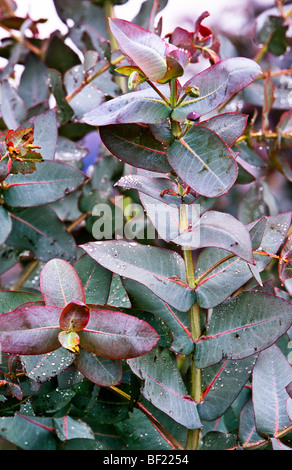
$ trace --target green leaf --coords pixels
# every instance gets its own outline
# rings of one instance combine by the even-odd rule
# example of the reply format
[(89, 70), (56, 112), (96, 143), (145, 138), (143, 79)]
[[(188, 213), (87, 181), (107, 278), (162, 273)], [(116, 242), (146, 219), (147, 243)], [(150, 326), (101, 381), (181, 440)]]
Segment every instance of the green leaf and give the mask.
[(123, 284), (130, 298), (133, 309), (145, 310), (162, 319), (168, 326), (171, 332), (173, 338), (172, 339), (171, 349), (175, 352), (187, 355), (193, 351), (194, 347), (194, 343), (190, 331), (190, 320), (188, 315), (184, 312), (180, 312), (152, 293), (149, 289), (138, 282), (133, 280), (124, 278), (123, 280)]
[(7, 291), (0, 291), (0, 314), (7, 312), (13, 311), (22, 304), (24, 304), (28, 302), (32, 302), (42, 300), (39, 296), (35, 294), (27, 292)]
[(93, 432), (88, 424), (80, 420), (76, 420), (69, 416), (65, 416), (61, 418), (53, 418), (53, 422), (57, 436), (62, 441), (64, 441), (79, 438), (83, 438), (90, 439), (94, 440), (94, 436)]
[(56, 376), (68, 368), (73, 362), (77, 355), (67, 349), (60, 347), (59, 349), (43, 355), (19, 356), (24, 369), (26, 376), (35, 381), (42, 383), (47, 381)]
[(108, 297), (111, 283), (112, 279), (112, 273), (96, 262), (96, 261), (86, 254), (83, 254), (74, 265), (74, 267), (79, 277), (83, 287), (86, 301), (87, 304), (106, 305)]
[(0, 244), (4, 243), (11, 231), (12, 227), (12, 222), (9, 214), (2, 205), (1, 207), (0, 205)]
[(57, 444), (52, 418), (42, 418), (31, 416), (22, 415), (17, 412), (14, 417), (0, 417), (0, 435), (10, 442), (11, 442), (24, 450), (56, 450)]
[(77, 189), (86, 181), (87, 177), (78, 169), (70, 165), (62, 163), (50, 161), (44, 161), (36, 164), (37, 168), (35, 172), (31, 174), (23, 175), (19, 174), (15, 175), (9, 175), (6, 179), (6, 186), (3, 193), (6, 204), (13, 207), (24, 207), (41, 206), (59, 200)]
[(8, 245), (18, 249), (32, 251), (38, 259), (45, 262), (53, 258), (62, 258), (73, 262), (76, 258), (76, 244), (74, 238), (67, 230), (65, 226), (59, 219), (53, 210), (49, 207), (45, 206), (40, 208), (28, 208), (19, 212), (11, 212), (12, 230), (6, 242)]
[(238, 433), (240, 444), (257, 442), (261, 440), (261, 438), (257, 432), (255, 424), (255, 420), (253, 406), (251, 399), (246, 402), (241, 411), (240, 418), (239, 429)]
[(187, 396), (187, 391), (179, 372), (175, 356), (171, 352), (165, 349), (163, 350), (156, 348), (150, 353), (140, 358), (128, 360), (131, 369), (140, 379), (144, 380), (144, 386), (142, 390), (143, 396), (155, 406), (177, 422), (189, 429), (197, 429), (201, 427), (201, 423), (199, 417), (196, 402)]
[(257, 353), (267, 348), (277, 341), (277, 339), (285, 333), (292, 324), (292, 304), (278, 297), (260, 292), (244, 292), (214, 308), (204, 336), (196, 342), (195, 359), (197, 367), (202, 368), (215, 364), (222, 360), (223, 358), (236, 360), (244, 358)]
[(90, 242), (81, 246), (90, 256), (103, 266), (121, 276), (135, 280), (146, 286), (156, 295), (177, 309), (183, 311), (188, 311), (195, 300), (195, 296), (192, 290), (186, 283), (186, 278), (183, 258), (176, 253), (163, 249), (150, 246), (141, 245), (127, 240), (112, 240), (103, 242)]
[(261, 352), (254, 367), (253, 376), (253, 396), (252, 396), (256, 427), (258, 433), (270, 436), (274, 436), (288, 426), (292, 424), (287, 412), (286, 405), (289, 396), (286, 390), (287, 385), (292, 381), (292, 369), (291, 365), (278, 347), (274, 345), (269, 348)]
[(103, 126), (100, 130), (100, 135), (103, 142), (110, 151), (110, 152), (123, 161), (137, 168), (143, 168), (147, 170), (166, 173), (170, 172), (171, 168), (167, 160), (165, 150), (162, 144), (155, 138), (148, 127), (135, 124), (121, 124), (117, 125)]
[(108, 446), (98, 441), (86, 438), (73, 438), (63, 444), (63, 450), (81, 450), (85, 451), (102, 450), (108, 450)]
[(50, 87), (54, 96), (56, 100), (57, 106), (57, 112), (58, 122), (62, 125), (66, 124), (67, 122), (71, 120), (74, 115), (74, 111), (73, 110), (68, 103), (65, 97), (65, 91), (63, 85), (61, 73), (58, 71), (50, 68), (49, 73)]
[(134, 408), (128, 419), (116, 424), (115, 426), (126, 445), (126, 449), (132, 450), (146, 450), (151, 451), (155, 450), (162, 451), (167, 450), (169, 451), (173, 449), (168, 440), (163, 438), (163, 436), (152, 424), (146, 416), (138, 409)]
[(40, 275), (40, 288), (46, 305), (65, 307), (71, 302), (78, 301), (85, 303), (85, 298), (83, 288), (80, 280), (74, 268), (66, 261), (59, 259), (51, 259), (43, 268)]
[(223, 141), (212, 131), (206, 128), (198, 126), (193, 126), (182, 139), (174, 141), (167, 149), (168, 161), (179, 177), (195, 191), (201, 195), (209, 197), (216, 197), (220, 196), (229, 190), (236, 180), (238, 172), (236, 163)]
[(87, 351), (82, 348), (79, 354), (75, 361), (75, 364), (78, 369), (87, 379), (96, 384), (107, 387), (107, 386), (116, 385), (120, 383), (122, 376), (122, 369), (120, 361), (110, 359), (98, 356)]
[(203, 369), (203, 392), (201, 401), (198, 406), (199, 415), (202, 420), (211, 421), (215, 420), (222, 416), (235, 400), (251, 375), (254, 364), (257, 356), (251, 356), (241, 360), (232, 360), (224, 359), (217, 364)]
[(9, 80), (4, 80), (2, 84), (1, 91), (2, 100), (1, 107), (1, 113), (4, 121), (8, 129), (15, 129), (22, 123), (26, 120), (27, 116), (27, 109), (24, 102), (18, 94), (16, 90), (8, 81)]
[(233, 448), (237, 446), (237, 436), (233, 434), (229, 433), (225, 433), (216, 431), (211, 431), (213, 432), (209, 432), (204, 436), (202, 445), (200, 446), (200, 450), (204, 451), (208, 450), (219, 451), (226, 450), (230, 448)]
[(25, 63), (25, 67), (23, 72), (21, 76), (20, 84), (18, 90), (20, 96), (23, 100), (28, 109), (42, 102), (46, 101), (49, 97), (49, 78), (47, 68), (41, 59), (34, 54), (30, 53), (27, 57)]
[(27, 128), (31, 127), (34, 129), (33, 133), (34, 139), (33, 143), (41, 148), (39, 150), (43, 159), (48, 160), (53, 160), (55, 156), (58, 134), (58, 126), (56, 109), (51, 109), (47, 111), (31, 118), (29, 120), (22, 124), (21, 128)]

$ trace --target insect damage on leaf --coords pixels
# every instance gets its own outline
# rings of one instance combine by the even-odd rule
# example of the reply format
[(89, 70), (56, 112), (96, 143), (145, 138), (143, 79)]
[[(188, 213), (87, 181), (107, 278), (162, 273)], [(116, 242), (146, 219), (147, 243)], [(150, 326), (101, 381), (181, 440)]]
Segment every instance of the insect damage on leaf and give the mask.
[(6, 159), (8, 160), (7, 169), (7, 175), (10, 173), (15, 174), (19, 173), (24, 174), (33, 173), (36, 169), (36, 162), (42, 162), (42, 155), (34, 150), (41, 148), (37, 145), (33, 144), (34, 138), (34, 131), (31, 127), (17, 130), (8, 130), (0, 136), (3, 140), (1, 141), (3, 144), (1, 148), (1, 162)]

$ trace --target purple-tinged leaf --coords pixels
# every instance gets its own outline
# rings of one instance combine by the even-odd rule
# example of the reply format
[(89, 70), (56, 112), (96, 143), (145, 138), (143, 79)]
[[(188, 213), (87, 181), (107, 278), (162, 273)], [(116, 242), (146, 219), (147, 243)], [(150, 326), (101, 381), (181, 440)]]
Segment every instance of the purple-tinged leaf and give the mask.
[(165, 150), (163, 146), (152, 134), (148, 127), (135, 124), (120, 124), (101, 127), (100, 134), (102, 140), (111, 153), (124, 162), (136, 167), (152, 171), (166, 173), (171, 172), (172, 169), (167, 160)]
[(130, 22), (120, 19), (115, 18), (110, 20), (110, 28), (118, 43), (122, 51), (131, 58), (150, 80), (157, 81), (163, 78), (167, 71), (166, 54), (167, 56), (167, 43), (157, 35), (146, 30)]
[(195, 294), (186, 282), (185, 268), (183, 258), (176, 253), (165, 249), (143, 245), (125, 239), (123, 240), (117, 240), (101, 242), (90, 242), (81, 246), (90, 256), (103, 266), (115, 273), (130, 279), (136, 280), (147, 287), (156, 295), (174, 307), (181, 311), (188, 311), (195, 301)]
[(199, 73), (186, 82), (183, 88), (182, 94), (186, 88), (195, 86), (199, 88), (200, 96), (196, 98), (189, 97), (180, 104), (172, 113), (172, 118), (177, 121), (183, 122), (187, 117), (190, 112), (195, 111), (203, 115), (208, 113), (224, 103), (233, 95), (250, 84), (256, 78), (262, 73), (260, 66), (251, 59), (241, 57), (225, 59)]
[(230, 113), (225, 113), (212, 117), (205, 121), (200, 122), (198, 125), (209, 129), (218, 134), (228, 147), (234, 144), (244, 131), (247, 123), (248, 116), (238, 112), (228, 112)]
[(40, 287), (44, 301), (48, 305), (61, 307), (65, 308), (68, 303), (77, 301), (85, 303), (85, 298), (83, 288), (80, 280), (74, 268), (66, 261), (59, 259), (52, 259), (43, 268), (40, 275)]
[(58, 200), (77, 190), (87, 179), (86, 175), (72, 165), (46, 160), (36, 164), (37, 168), (32, 174), (21, 175), (23, 174), (9, 175), (6, 179), (6, 186), (3, 194), (6, 204), (13, 207), (24, 207), (41, 206)]
[(90, 314), (89, 308), (85, 304), (81, 302), (74, 301), (66, 305), (61, 314), (59, 322), (60, 328), (72, 332), (77, 332), (85, 328), (89, 320)]
[(163, 99), (159, 97), (157, 93), (151, 88), (143, 90), (134, 91), (115, 98), (100, 105), (85, 113), (82, 119), (83, 122), (93, 126), (103, 126), (112, 124), (133, 123), (145, 123), (156, 124), (164, 122), (169, 118), (172, 110)]
[(4, 243), (11, 231), (12, 227), (12, 221), (9, 214), (3, 206), (0, 206), (0, 244)]
[(157, 344), (159, 337), (155, 330), (144, 321), (129, 315), (116, 311), (97, 309), (91, 309), (89, 322), (85, 328), (79, 333), (80, 339), (80, 346), (90, 352), (111, 359), (123, 359), (140, 356), (147, 353)]
[(286, 406), (287, 399), (289, 396), (286, 390), (287, 385), (292, 381), (292, 367), (278, 346), (274, 345), (269, 348), (261, 352), (254, 367), (253, 374), (253, 405), (255, 416), (256, 427), (258, 433), (270, 436), (275, 436), (286, 427), (292, 424), (292, 422), (287, 413)]
[(80, 353), (76, 359), (75, 364), (77, 368), (87, 379), (96, 384), (102, 386), (107, 386), (116, 385), (120, 383), (122, 376), (122, 371), (121, 362), (117, 360), (114, 360), (98, 356), (87, 351), (83, 349), (81, 349)]
[(206, 128), (198, 126), (193, 126), (182, 139), (174, 141), (167, 149), (168, 160), (170, 164), (180, 178), (195, 191), (201, 195), (208, 197), (216, 197), (220, 196), (229, 190), (235, 182), (237, 177), (238, 171), (236, 162), (232, 156), (223, 140), (212, 131)]
[(168, 349), (160, 350), (156, 347), (152, 352), (140, 358), (128, 360), (128, 363), (133, 373), (137, 375), (140, 379), (144, 380), (144, 386), (142, 390), (143, 396), (155, 406), (176, 421), (189, 429), (199, 429), (201, 425), (196, 402), (187, 396), (187, 391), (177, 366), (177, 362), (175, 356)]
[(4, 313), (0, 316), (0, 342), (2, 351), (12, 354), (26, 355), (43, 354), (59, 348), (60, 344), (58, 340), (58, 335), (60, 331), (59, 323), (59, 319), (62, 309), (57, 307), (37, 306), (33, 307), (24, 307), (17, 309), (12, 312)]
[(280, 298), (261, 292), (243, 292), (235, 297), (226, 301), (213, 309), (210, 321), (208, 323), (205, 336), (200, 338), (196, 344), (195, 360), (197, 367), (202, 368), (215, 364), (222, 360), (223, 358), (235, 360), (244, 358), (257, 353), (267, 348), (277, 341), (289, 328), (292, 324), (292, 304)]

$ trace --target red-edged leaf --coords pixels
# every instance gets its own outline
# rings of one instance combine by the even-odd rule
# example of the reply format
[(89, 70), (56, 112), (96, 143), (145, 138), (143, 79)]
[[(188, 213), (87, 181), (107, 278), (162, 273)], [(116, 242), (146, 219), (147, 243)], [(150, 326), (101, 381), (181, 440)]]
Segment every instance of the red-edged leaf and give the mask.
[(195, 111), (203, 115), (215, 109), (223, 103), (234, 94), (250, 84), (256, 78), (262, 73), (261, 69), (257, 63), (247, 58), (239, 57), (225, 59), (197, 74), (184, 84), (182, 94), (189, 87), (198, 87), (200, 92), (200, 96), (195, 98), (188, 98), (181, 103), (178, 107), (173, 110), (172, 117), (178, 121), (184, 121), (190, 112)]
[(81, 282), (74, 268), (66, 261), (59, 259), (52, 259), (43, 268), (40, 275), (40, 288), (46, 305), (65, 307), (68, 303), (78, 301), (85, 304), (85, 296)]
[(60, 331), (59, 323), (59, 319), (62, 309), (57, 307), (36, 306), (26, 307), (17, 309), (12, 312), (3, 313), (0, 317), (0, 342), (2, 351), (12, 354), (31, 355), (40, 354), (44, 354), (59, 348), (60, 344), (58, 340), (58, 335)]
[(176, 253), (169, 250), (140, 244), (126, 239), (121, 240), (110, 240), (103, 242), (90, 242), (80, 247), (91, 257), (104, 267), (121, 276), (135, 280), (146, 286), (156, 295), (180, 311), (188, 311), (195, 302), (195, 294), (186, 281), (185, 269), (183, 258)]
[(214, 308), (206, 330), (206, 335), (200, 338), (196, 344), (196, 357), (195, 359), (197, 367), (204, 368), (217, 363), (223, 358), (234, 359), (242, 359), (257, 353), (267, 348), (277, 341), (288, 329), (292, 323), (292, 304), (278, 297), (258, 291), (259, 292), (244, 292)]
[(277, 345), (274, 345), (269, 348), (261, 352), (256, 362), (253, 372), (253, 405), (255, 416), (255, 422), (258, 433), (262, 433), (269, 436), (275, 436), (283, 429), (291, 424), (291, 420), (288, 415), (286, 407), (286, 403), (288, 398), (288, 394), (286, 388), (292, 379), (292, 369), (291, 365)]
[(100, 309), (92, 309), (90, 312), (90, 319), (86, 327), (79, 333), (80, 339), (80, 346), (92, 353), (111, 359), (123, 359), (140, 356), (147, 353), (157, 344), (159, 337), (155, 330), (144, 321), (120, 312)]
[(134, 61), (136, 65), (140, 68), (149, 79), (156, 81), (163, 78), (167, 70), (166, 58), (167, 50), (167, 43), (157, 35), (148, 31), (141, 27), (125, 20), (115, 18), (110, 20), (110, 28), (118, 43), (122, 51)]
[(79, 302), (70, 302), (63, 310), (61, 314), (59, 324), (62, 329), (72, 332), (76, 332), (81, 330), (85, 328), (89, 320), (90, 312), (89, 308), (83, 303)]

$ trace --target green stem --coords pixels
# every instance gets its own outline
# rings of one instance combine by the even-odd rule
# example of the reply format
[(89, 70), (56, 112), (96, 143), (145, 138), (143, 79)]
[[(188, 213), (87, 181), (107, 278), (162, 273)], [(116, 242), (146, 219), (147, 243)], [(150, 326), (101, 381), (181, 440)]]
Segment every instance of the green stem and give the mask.
[(110, 0), (105, 0), (104, 7), (104, 11), (105, 17), (107, 24), (107, 29), (109, 37), (111, 48), (112, 50), (116, 50), (118, 48), (118, 44), (109, 27), (108, 18), (114, 18), (115, 16), (114, 6), (112, 4)]
[(166, 98), (154, 84), (148, 79), (147, 82), (155, 91), (165, 102), (168, 106), (171, 106), (171, 102)]
[[(198, 403), (200, 402), (202, 393), (202, 383), (201, 370), (195, 367), (193, 354), (191, 357), (191, 397)], [(190, 325), (192, 337), (195, 343), (201, 335), (200, 316), (199, 306), (196, 302), (191, 308), (189, 313), (190, 317)], [(192, 256), (192, 250), (184, 246), (183, 251), (187, 282), (192, 289), (195, 289), (196, 285)], [(193, 430), (188, 430), (186, 450), (197, 450), (199, 442), (200, 433), (200, 429), (195, 429)], [(180, 229), (182, 232), (186, 230), (188, 226), (187, 215), (185, 205), (180, 207)], [(184, 190), (179, 184), (179, 194), (183, 196)]]

